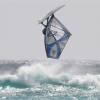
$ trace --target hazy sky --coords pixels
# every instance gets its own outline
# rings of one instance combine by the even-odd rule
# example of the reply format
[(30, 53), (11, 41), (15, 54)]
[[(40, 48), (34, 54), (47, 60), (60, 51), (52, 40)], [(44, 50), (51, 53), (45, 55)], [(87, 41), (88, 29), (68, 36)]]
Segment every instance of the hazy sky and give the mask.
[(100, 58), (100, 0), (69, 0), (67, 4), (67, 0), (0, 0), (0, 59), (47, 59), (46, 56), (44, 46), (44, 38), (41, 31), (43, 27), (42, 26), (38, 24), (38, 20), (40, 20), (47, 13), (52, 9), (63, 4), (66, 4), (66, 7), (56, 13), (56, 17), (67, 27), (72, 34), (71, 38), (69, 39), (68, 43), (63, 52), (60, 58), (61, 59), (94, 59), (99, 60)]

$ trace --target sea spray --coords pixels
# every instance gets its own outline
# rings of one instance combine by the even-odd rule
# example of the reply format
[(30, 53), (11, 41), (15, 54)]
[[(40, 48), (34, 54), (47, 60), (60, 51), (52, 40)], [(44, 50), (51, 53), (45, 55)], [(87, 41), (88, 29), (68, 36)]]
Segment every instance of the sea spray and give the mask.
[[(0, 75), (0, 100), (99, 100), (100, 98), (100, 74), (98, 74), (88, 73), (88, 69), (89, 71), (92, 70), (92, 72), (95, 64), (97, 66), (97, 64), (86, 62), (82, 62), (74, 63), (70, 61), (71, 62), (35, 62), (30, 64), (26, 64), (22, 65), (16, 69), (16, 71), (12, 73), (8, 73)], [(84, 69), (82, 70), (86, 72), (85, 74), (80, 74), (81, 70), (79, 69)], [(74, 70), (76, 66), (77, 67), (75, 71), (72, 72), (73, 68)], [(88, 67), (87, 73), (85, 69), (85, 67)], [(98, 68), (99, 71), (99, 67)], [(86, 63), (86, 66), (85, 64)], [(87, 64), (88, 63), (90, 64)], [(99, 63), (98, 65), (99, 66)]]

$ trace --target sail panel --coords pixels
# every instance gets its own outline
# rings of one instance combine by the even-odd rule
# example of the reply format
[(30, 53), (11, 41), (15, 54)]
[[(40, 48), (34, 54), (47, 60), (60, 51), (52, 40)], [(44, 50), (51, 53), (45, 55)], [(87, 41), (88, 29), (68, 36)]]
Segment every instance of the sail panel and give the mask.
[(45, 42), (45, 46), (47, 57), (51, 58), (55, 58), (55, 59), (59, 58), (59, 57), (61, 54), (68, 40), (71, 35), (71, 34), (59, 20), (54, 16), (52, 17), (50, 18), (52, 19), (50, 19), (48, 24), (46, 28)]

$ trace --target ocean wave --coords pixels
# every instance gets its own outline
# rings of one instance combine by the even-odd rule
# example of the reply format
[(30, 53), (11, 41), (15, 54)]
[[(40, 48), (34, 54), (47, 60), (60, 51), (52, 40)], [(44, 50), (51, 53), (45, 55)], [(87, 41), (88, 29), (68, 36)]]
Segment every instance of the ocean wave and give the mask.
[[(7, 73), (0, 75), (0, 100), (82, 100), (99, 100), (100, 98), (100, 74), (93, 74), (89, 73), (85, 74), (80, 74), (79, 72), (82, 72), (75, 66), (76, 67), (71, 67), (70, 63), (66, 64), (61, 62), (57, 63), (59, 62), (50, 63), (52, 62), (38, 62), (30, 64), (29, 64), (18, 67), (16, 71), (14, 70), (11, 71), (15, 71), (14, 73), (10, 72), (12, 73), (7, 72)], [(77, 75), (76, 72), (77, 72), (79, 73)]]
[(15, 74), (5, 74), (0, 76), (0, 86), (6, 87), (7, 86), (15, 87), (20, 88), (24, 88), (31, 87), (35, 85), (43, 84), (60, 85), (66, 86), (69, 87), (74, 87), (86, 89), (91, 89), (100, 87), (100, 75), (96, 75), (90, 74), (81, 75), (77, 74), (79, 75), (72, 74), (72, 71), (71, 74), (69, 70), (65, 71), (64, 68), (62, 71), (62, 64), (60, 63), (51, 63), (47, 62), (49, 63), (34, 63), (30, 65), (25, 65), (18, 68)]

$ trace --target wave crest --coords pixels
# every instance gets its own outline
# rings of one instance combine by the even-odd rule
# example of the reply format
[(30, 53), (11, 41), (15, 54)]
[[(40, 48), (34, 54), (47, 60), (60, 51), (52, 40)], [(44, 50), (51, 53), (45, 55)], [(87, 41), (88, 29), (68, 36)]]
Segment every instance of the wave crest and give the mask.
[[(62, 64), (60, 63), (51, 63), (47, 62), (49, 63), (34, 63), (30, 65), (25, 65), (18, 68), (15, 74), (8, 74), (0, 76), (0, 85), (6, 87), (4, 86), (9, 86), (21, 88), (31, 87), (35, 85), (44, 84), (61, 85), (69, 87), (74, 87), (86, 89), (92, 89), (98, 87), (100, 87), (100, 75), (84, 74), (86, 75), (73, 75), (69, 70), (65, 71), (67, 69), (63, 70), (65, 69), (62, 70)], [(66, 67), (68, 67), (67, 65)]]

